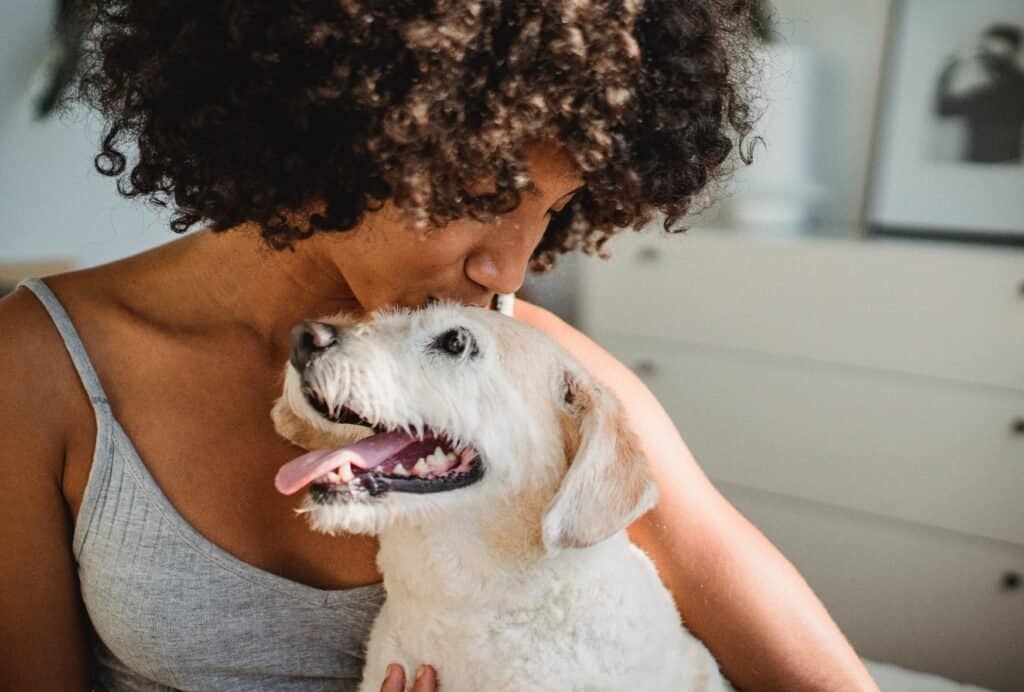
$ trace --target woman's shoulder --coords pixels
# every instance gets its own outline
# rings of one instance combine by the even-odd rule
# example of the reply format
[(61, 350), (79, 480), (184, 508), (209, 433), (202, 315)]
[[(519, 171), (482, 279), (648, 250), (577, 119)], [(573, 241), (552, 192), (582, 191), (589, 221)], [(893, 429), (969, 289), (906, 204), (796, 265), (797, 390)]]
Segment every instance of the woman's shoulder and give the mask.
[[(57, 314), (64, 311), (72, 324), (62, 326), (67, 337), (82, 324), (91, 325), (101, 321), (105, 307), (114, 302), (105, 287), (110, 282), (104, 278), (103, 268), (77, 270), (42, 277), (43, 289), (36, 294), (26, 286), (21, 286), (0, 300), (0, 350), (5, 365), (3, 379), (10, 380), (10, 370), (16, 370), (27, 376), (47, 375), (46, 381), (52, 381), (60, 369), (58, 365), (66, 360), (73, 376), (74, 370), (67, 354), (67, 348), (57, 325)], [(47, 293), (55, 300), (49, 299)]]
[(579, 359), (581, 350), (585, 352), (592, 351), (597, 345), (584, 334), (573, 326), (554, 313), (545, 308), (521, 299), (517, 298), (513, 306), (513, 318), (539, 329)]
[(546, 332), (553, 329), (557, 330), (569, 326), (565, 321), (550, 311), (544, 308), (517, 297), (513, 304), (513, 314), (514, 318), (534, 326)]
[[(66, 344), (55, 322), (55, 317), (44, 305), (41, 299), (26, 287), (22, 286), (0, 300), (0, 409), (3, 413), (5, 434), (20, 431), (39, 441), (48, 440), (47, 446), (54, 444), (66, 445), (72, 421), (79, 421), (88, 410), (88, 402)], [(46, 286), (57, 294), (62, 307), (69, 292), (62, 275), (45, 278)], [(59, 293), (53, 288), (61, 285)]]
[[(71, 318), (77, 328), (79, 322), (94, 321), (106, 309), (118, 304), (117, 286), (123, 282), (124, 268), (117, 262), (110, 264), (72, 270), (46, 276), (40, 278), (59, 305)], [(23, 285), (0, 301), (0, 318), (5, 326), (11, 325), (23, 333), (32, 329), (34, 334), (56, 332), (52, 316), (48, 315), (41, 299)]]
[[(33, 439), (61, 445), (60, 472), (63, 476), (64, 451), (79, 444), (92, 434), (94, 418), (82, 378), (70, 352), (77, 347), (79, 360), (87, 360), (82, 343), (76, 343), (84, 327), (87, 333), (103, 332), (108, 326), (110, 317), (116, 310), (116, 301), (107, 287), (112, 283), (109, 270), (99, 267), (72, 271), (41, 278), (44, 285), (37, 295), (24, 284), (0, 300), (0, 410), (5, 420), (4, 431), (21, 430)], [(59, 463), (55, 458), (46, 465)]]
[(32, 411), (33, 415), (45, 418), (48, 411), (57, 414), (70, 390), (67, 386), (68, 378), (53, 376), (66, 371), (73, 376), (73, 368), (67, 360), (66, 349), (52, 318), (38, 298), (27, 288), (22, 286), (0, 300), (0, 400), (6, 404), (5, 409), (14, 404), (19, 411)]
[(587, 335), (552, 312), (542, 307), (517, 298), (514, 304), (514, 317), (541, 330), (563, 347), (601, 381), (610, 386), (621, 396), (629, 394), (639, 386), (641, 382), (629, 368)]

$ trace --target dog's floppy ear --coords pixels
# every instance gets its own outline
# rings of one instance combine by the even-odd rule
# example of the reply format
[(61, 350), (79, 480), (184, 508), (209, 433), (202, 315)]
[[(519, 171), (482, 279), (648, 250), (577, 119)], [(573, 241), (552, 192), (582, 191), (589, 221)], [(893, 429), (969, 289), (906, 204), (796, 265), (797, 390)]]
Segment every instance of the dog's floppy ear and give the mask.
[(589, 374), (567, 371), (564, 382), (564, 399), (578, 429), (579, 445), (557, 492), (545, 512), (542, 523), (543, 542), (547, 550), (552, 552), (569, 547), (580, 548), (593, 545), (622, 530), (657, 503), (657, 488), (650, 476), (637, 438), (626, 424), (618, 398), (611, 391), (595, 382)]

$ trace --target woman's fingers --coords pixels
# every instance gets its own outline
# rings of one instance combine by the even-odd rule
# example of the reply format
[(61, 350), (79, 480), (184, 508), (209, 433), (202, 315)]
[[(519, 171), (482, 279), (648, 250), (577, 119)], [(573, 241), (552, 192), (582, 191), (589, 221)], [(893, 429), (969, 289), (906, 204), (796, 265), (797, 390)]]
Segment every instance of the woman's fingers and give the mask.
[[(379, 692), (405, 692), (405, 674), (403, 666), (391, 662), (387, 669), (387, 674)], [(425, 664), (420, 666), (411, 692), (437, 692), (437, 678), (436, 671), (430, 666)]]
[(419, 669), (411, 692), (435, 692), (437, 689), (437, 679), (436, 672), (430, 665), (422, 664)]
[(387, 673), (384, 681), (382, 684), (380, 692), (404, 692), (405, 688), (405, 676), (404, 669), (398, 664), (390, 663), (387, 668)]

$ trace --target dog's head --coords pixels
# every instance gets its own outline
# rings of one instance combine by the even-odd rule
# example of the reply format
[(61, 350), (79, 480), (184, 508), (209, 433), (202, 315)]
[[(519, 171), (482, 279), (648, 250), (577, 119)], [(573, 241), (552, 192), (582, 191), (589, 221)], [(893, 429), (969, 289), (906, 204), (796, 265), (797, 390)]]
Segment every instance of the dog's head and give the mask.
[(370, 322), (356, 322), (343, 316), (299, 325), (293, 332), (293, 348), (282, 397), (275, 403), (272, 415), (279, 434), (312, 451), (280, 469), (276, 487), (289, 495), (311, 485), (301, 511), (308, 513), (313, 528), (326, 532), (377, 533), (399, 522), (425, 523), (459, 515), (471, 523), (510, 508), (536, 507), (536, 536), (548, 550), (592, 545), (620, 530), (653, 505), (657, 494), (634, 434), (626, 427), (618, 400), (562, 348), (536, 328), (492, 311), (443, 301), (421, 310), (396, 309), (377, 311)]

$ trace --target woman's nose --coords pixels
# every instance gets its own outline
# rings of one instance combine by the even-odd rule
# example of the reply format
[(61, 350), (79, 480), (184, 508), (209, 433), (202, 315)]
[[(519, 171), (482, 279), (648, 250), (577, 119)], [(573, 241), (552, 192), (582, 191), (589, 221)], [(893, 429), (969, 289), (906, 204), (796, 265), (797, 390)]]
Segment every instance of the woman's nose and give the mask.
[(521, 230), (518, 226), (498, 229), (491, 238), (468, 255), (465, 264), (465, 274), (472, 281), (494, 293), (513, 293), (520, 288), (524, 280), (528, 264), (533, 251), (540, 239), (540, 235)]
[(339, 339), (338, 330), (332, 325), (327, 323), (311, 321), (306, 321), (291, 329), (291, 352), (290, 361), (295, 368), (301, 372), (308, 364), (311, 358), (317, 353), (324, 350), (337, 343)]

